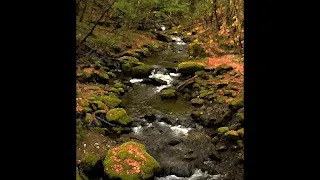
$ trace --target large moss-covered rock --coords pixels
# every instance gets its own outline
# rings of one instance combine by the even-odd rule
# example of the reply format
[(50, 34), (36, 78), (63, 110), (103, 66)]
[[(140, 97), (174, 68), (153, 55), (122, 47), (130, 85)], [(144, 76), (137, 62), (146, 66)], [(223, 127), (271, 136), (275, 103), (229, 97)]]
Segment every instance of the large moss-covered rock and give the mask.
[(119, 146), (113, 148), (109, 150), (106, 156), (104, 163), (103, 162), (105, 172), (110, 179), (133, 180), (138, 180), (152, 178), (157, 171), (158, 173), (160, 166), (156, 160), (146, 152), (145, 146), (141, 144), (134, 142), (127, 142)]
[(206, 55), (204, 48), (198, 43), (196, 42), (192, 42), (194, 43), (190, 43), (188, 46), (188, 52), (189, 56), (198, 57), (205, 57)]
[(134, 67), (131, 69), (133, 77), (141, 78), (149, 76), (152, 70), (152, 67), (148, 65), (144, 64), (142, 65), (141, 65)]
[(200, 71), (204, 69), (204, 64), (199, 62), (189, 61), (185, 61), (187, 62), (183, 62), (178, 65), (178, 72), (179, 72), (185, 75), (193, 75), (195, 72)]
[(122, 108), (114, 108), (116, 109), (112, 109), (107, 112), (106, 117), (108, 121), (114, 121), (119, 123), (123, 125), (126, 125), (133, 121), (133, 119), (129, 116), (127, 115), (126, 111)]
[(82, 166), (84, 171), (91, 171), (100, 159), (99, 156), (96, 155), (91, 153), (85, 153), (84, 158), (82, 162)]
[(159, 93), (161, 93), (160, 96), (162, 99), (173, 99), (177, 97), (176, 90), (172, 89), (164, 89)]

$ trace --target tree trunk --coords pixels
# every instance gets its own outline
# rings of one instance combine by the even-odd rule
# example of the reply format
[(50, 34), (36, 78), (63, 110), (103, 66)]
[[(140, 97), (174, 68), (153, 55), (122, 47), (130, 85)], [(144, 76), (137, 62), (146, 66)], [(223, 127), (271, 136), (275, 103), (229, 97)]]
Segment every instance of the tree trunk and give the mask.
[(83, 9), (83, 11), (80, 18), (80, 22), (84, 21), (83, 20), (84, 15), (87, 7), (87, 1), (89, 0), (85, 0), (85, 5)]
[(92, 33), (100, 21), (103, 17), (111, 8), (116, 1), (114, 1), (106, 10), (100, 17), (97, 21), (94, 26), (84, 39), (80, 42), (79, 46), (85, 42), (86, 40)]
[(216, 13), (217, 9), (217, 4), (216, 0), (214, 0), (214, 5), (213, 3), (214, 7), (213, 5), (214, 10), (213, 8), (214, 11), (213, 11), (216, 21), (216, 27), (217, 31), (220, 31), (220, 26), (218, 20), (217, 11)]
[(76, 16), (79, 16), (80, 6), (80, 4), (81, 0), (78, 0), (76, 4)]

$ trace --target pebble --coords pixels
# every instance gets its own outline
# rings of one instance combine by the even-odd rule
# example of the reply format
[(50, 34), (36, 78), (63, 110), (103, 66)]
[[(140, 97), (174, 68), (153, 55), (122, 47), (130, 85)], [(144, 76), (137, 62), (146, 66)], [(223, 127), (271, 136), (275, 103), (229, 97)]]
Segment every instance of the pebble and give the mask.
[(84, 147), (86, 147), (86, 144), (83, 144)]

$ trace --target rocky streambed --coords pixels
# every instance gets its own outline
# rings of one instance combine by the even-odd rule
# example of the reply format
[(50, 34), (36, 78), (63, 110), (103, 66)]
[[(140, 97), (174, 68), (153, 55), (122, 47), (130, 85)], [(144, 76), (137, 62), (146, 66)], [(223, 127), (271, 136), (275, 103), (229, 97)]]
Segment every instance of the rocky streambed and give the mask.
[[(208, 179), (238, 180), (243, 179), (243, 148), (244, 141), (243, 124), (244, 120), (243, 113), (243, 97), (241, 89), (242, 84), (236, 81), (234, 82), (229, 79), (238, 78), (242, 75), (233, 71), (232, 67), (224, 65), (214, 69), (207, 69), (199, 63), (194, 62), (183, 64), (189, 56), (187, 50), (188, 44), (182, 41), (181, 37), (171, 36), (172, 40), (165, 49), (157, 52), (148, 57), (137, 60), (130, 56), (124, 56), (120, 58), (120, 64), (117, 71), (112, 72), (119, 78), (115, 80), (109, 79), (114, 85), (106, 87), (97, 87), (96, 91), (101, 90), (104, 96), (101, 101), (108, 106), (98, 105), (99, 98), (94, 96), (97, 110), (93, 113), (88, 112), (78, 118), (86, 118), (91, 127), (99, 127), (103, 134), (92, 133), (90, 142), (83, 141), (78, 149), (79, 159), (79, 171), (84, 173), (82, 178), (86, 176), (90, 179), (107, 179), (111, 176), (106, 176), (102, 162), (105, 158), (108, 150), (117, 145), (132, 141), (143, 144), (147, 153), (153, 157), (159, 164), (161, 168), (150, 178), (160, 180), (183, 180)], [(110, 108), (119, 109), (124, 109), (125, 113), (118, 111), (121, 120), (109, 121)], [(100, 141), (85, 152), (84, 143), (92, 143), (96, 141)], [(99, 157), (99, 163), (93, 160), (93, 156), (83, 157), (88, 152), (92, 154), (96, 153), (95, 157)], [(91, 169), (84, 169), (89, 162), (94, 162)], [(188, 82), (195, 74), (197, 76)], [(178, 86), (185, 83), (184, 87)], [(102, 73), (97, 73), (100, 77)]]

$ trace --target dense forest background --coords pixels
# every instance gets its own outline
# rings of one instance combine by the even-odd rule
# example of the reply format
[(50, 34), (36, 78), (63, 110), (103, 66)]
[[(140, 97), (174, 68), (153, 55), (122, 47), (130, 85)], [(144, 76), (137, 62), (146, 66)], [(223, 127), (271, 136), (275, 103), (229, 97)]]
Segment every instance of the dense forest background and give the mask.
[[(77, 0), (76, 5), (77, 29), (78, 31), (77, 40), (82, 41), (95, 24), (108, 27), (108, 33), (122, 34), (125, 40), (128, 30), (137, 31), (149, 31), (158, 28), (162, 25), (166, 26), (168, 29), (174, 27), (184, 27), (184, 31), (200, 25), (206, 36), (210, 37), (209, 43), (215, 42), (220, 47), (228, 50), (232, 49), (234, 53), (243, 53), (244, 39), (244, 20), (243, 1), (239, 0), (142, 0), (81, 0)], [(108, 42), (107, 45), (114, 45), (117, 36), (110, 36), (105, 39), (100, 41)], [(94, 39), (95, 34), (92, 33)]]

